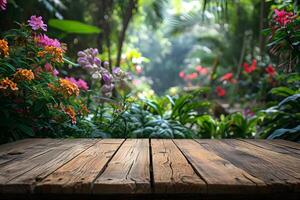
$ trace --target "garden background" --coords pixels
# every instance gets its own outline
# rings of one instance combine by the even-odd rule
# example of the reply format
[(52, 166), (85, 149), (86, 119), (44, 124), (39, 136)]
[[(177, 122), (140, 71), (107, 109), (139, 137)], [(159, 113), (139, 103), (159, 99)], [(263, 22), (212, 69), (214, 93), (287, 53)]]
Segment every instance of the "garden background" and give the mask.
[(300, 141), (300, 33), (299, 0), (176, 0), (25, 0), (0, 0), (0, 143), (31, 137), (90, 137), (113, 138), (279, 138)]

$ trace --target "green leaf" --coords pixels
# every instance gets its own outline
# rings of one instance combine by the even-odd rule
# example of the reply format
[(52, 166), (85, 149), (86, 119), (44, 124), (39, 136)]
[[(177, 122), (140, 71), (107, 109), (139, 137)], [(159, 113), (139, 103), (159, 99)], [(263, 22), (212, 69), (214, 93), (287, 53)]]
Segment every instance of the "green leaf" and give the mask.
[(276, 87), (278, 88), (273, 88), (270, 92), (274, 95), (288, 97), (286, 96), (294, 95), (295, 93), (295, 91), (289, 88), (285, 87)]
[(34, 133), (31, 127), (28, 126), (23, 124), (18, 124), (17, 127), (18, 128), (23, 132), (29, 136), (34, 136)]
[(48, 25), (54, 28), (58, 29), (67, 33), (87, 34), (93, 34), (100, 33), (101, 30), (98, 27), (82, 23), (82, 22), (71, 20), (66, 20), (50, 19), (48, 23)]

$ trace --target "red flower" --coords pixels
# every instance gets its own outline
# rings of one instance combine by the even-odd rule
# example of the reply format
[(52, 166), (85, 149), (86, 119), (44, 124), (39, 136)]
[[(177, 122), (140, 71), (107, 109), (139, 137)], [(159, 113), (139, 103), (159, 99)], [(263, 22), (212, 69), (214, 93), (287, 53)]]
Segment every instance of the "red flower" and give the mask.
[(179, 72), (179, 77), (183, 79), (185, 78), (185, 73), (182, 71)]
[(217, 86), (216, 89), (217, 95), (221, 97), (225, 96), (226, 93), (225, 88), (224, 90), (221, 86)]
[(227, 73), (223, 75), (220, 79), (220, 81), (228, 81), (232, 80), (233, 76), (233, 73)]
[(275, 9), (275, 11), (274, 11), (276, 16), (275, 16), (274, 20), (278, 23), (279, 23), (280, 26), (285, 26), (289, 23), (293, 21), (292, 20), (297, 16), (292, 14), (294, 13), (288, 12), (287, 12), (284, 10), (278, 11), (280, 10)]
[(246, 73), (250, 73), (254, 71), (256, 69), (257, 65), (257, 62), (254, 58), (250, 67), (248, 63), (245, 63), (243, 64), (244, 70)]
[(266, 69), (265, 69), (267, 73), (271, 76), (274, 76), (276, 73), (276, 71), (270, 63), (267, 68), (266, 66)]
[(199, 75), (195, 72), (193, 73), (192, 73), (186, 76), (187, 79), (190, 80), (196, 79), (198, 76)]

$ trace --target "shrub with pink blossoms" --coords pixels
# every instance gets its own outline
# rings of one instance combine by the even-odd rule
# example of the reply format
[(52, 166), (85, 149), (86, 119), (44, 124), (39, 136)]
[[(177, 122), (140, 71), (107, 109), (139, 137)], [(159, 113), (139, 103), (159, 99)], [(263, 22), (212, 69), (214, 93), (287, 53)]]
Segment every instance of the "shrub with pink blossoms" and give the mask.
[(36, 17), (38, 16), (34, 15), (32, 15), (34, 16), (31, 16), (30, 20), (28, 20), (28, 22), (32, 29), (33, 30), (35, 31), (40, 29), (44, 31), (47, 31), (47, 26), (43, 21), (41, 16)]
[(0, 10), (6, 10), (7, 0), (0, 0)]
[(44, 34), (39, 34), (41, 35), (37, 35), (34, 39), (37, 43), (39, 45), (44, 47), (46, 46), (61, 47), (61, 42), (60, 44), (59, 40), (50, 38), (46, 35)]

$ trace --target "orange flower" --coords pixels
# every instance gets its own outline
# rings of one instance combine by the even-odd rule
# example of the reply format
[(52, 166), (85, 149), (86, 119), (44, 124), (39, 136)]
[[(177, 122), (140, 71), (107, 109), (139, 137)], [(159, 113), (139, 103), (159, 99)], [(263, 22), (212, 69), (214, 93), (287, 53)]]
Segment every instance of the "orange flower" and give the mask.
[(46, 46), (43, 51), (39, 51), (38, 53), (38, 57), (43, 57), (47, 54), (52, 56), (51, 61), (61, 63), (63, 63), (63, 51), (64, 53), (63, 49), (62, 49), (58, 47), (50, 46)]
[(33, 74), (32, 70), (24, 69), (18, 69), (16, 73), (14, 75), (15, 80), (18, 81), (30, 81), (34, 79), (35, 78), (34, 76), (34, 72)]
[(66, 79), (61, 79), (63, 78), (59, 79), (59, 86), (54, 86), (54, 85), (49, 83), (48, 86), (49, 88), (55, 92), (59, 93), (66, 97), (69, 97), (73, 95), (78, 96), (79, 94), (79, 90), (77, 85)]
[(85, 115), (89, 113), (90, 112), (86, 106), (82, 103), (80, 103), (81, 108), (79, 112), (81, 113), (79, 114)]
[(59, 81), (60, 86), (61, 88), (61, 92), (67, 96), (71, 96), (73, 95), (78, 96), (79, 94), (79, 89), (77, 85), (66, 79), (62, 79), (62, 77)]
[(71, 118), (72, 124), (76, 124), (76, 114), (74, 110), (71, 106), (69, 106), (65, 108), (64, 111), (67, 115)]
[(9, 51), (8, 42), (6, 40), (2, 39), (1, 41), (0, 39), (0, 55), (4, 56), (8, 56), (9, 55)]
[(10, 91), (14, 91), (18, 90), (17, 84), (15, 83), (7, 77), (5, 78), (0, 81), (0, 90), (2, 91), (6, 91), (8, 89), (12, 90)]

